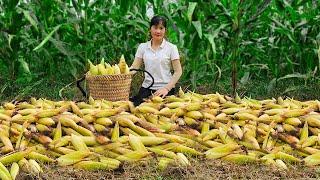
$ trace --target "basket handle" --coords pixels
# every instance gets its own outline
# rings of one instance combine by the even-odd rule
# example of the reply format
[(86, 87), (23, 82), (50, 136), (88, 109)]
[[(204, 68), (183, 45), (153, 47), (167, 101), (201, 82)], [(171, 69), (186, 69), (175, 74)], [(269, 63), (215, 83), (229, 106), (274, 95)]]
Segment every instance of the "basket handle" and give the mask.
[(148, 89), (153, 86), (154, 82), (154, 78), (148, 71), (141, 69), (130, 69), (130, 71), (137, 71), (144, 72), (150, 76), (152, 80), (151, 86), (150, 84), (147, 88)]
[(87, 97), (87, 94), (85, 90), (81, 87), (80, 83), (85, 80), (85, 76), (83, 77), (79, 79), (78, 79), (76, 83), (77, 83), (77, 87), (79, 88), (82, 93), (84, 97)]

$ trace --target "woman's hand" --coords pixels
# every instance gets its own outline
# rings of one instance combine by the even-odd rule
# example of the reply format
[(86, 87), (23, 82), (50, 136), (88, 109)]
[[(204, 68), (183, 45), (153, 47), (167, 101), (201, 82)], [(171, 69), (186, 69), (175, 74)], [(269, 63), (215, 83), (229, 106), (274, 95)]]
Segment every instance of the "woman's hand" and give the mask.
[(162, 88), (158, 90), (154, 93), (154, 96), (159, 96), (163, 98), (168, 94), (169, 90), (166, 88)]

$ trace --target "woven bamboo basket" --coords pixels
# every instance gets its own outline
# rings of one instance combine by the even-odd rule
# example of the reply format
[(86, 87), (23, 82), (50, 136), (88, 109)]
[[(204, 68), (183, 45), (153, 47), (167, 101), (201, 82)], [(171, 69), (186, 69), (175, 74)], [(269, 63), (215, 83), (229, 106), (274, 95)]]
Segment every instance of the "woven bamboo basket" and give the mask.
[(130, 90), (131, 87), (132, 75), (130, 74), (106, 75), (88, 75), (87, 73), (85, 78), (88, 84), (89, 90), (89, 94), (95, 99), (103, 99), (111, 101), (114, 101), (129, 100)]

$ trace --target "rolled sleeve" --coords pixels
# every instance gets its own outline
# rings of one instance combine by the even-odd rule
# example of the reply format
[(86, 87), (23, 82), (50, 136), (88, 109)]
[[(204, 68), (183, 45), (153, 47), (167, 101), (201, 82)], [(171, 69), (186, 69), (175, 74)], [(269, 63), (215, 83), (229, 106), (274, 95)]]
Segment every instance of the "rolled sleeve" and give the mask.
[(175, 45), (173, 45), (171, 55), (170, 54), (171, 57), (170, 58), (171, 60), (180, 59), (180, 58), (177, 46)]

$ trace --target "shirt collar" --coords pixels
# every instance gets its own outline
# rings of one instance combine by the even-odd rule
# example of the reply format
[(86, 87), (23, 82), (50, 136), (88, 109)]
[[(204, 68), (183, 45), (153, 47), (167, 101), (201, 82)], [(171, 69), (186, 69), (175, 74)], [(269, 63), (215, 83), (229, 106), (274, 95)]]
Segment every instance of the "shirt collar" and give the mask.
[(164, 48), (166, 41), (164, 38), (160, 46), (160, 48)]
[[(164, 38), (160, 46), (161, 49), (164, 48), (166, 41)], [(149, 40), (148, 43), (148, 48), (152, 49), (151, 45), (151, 41), (153, 40)]]

